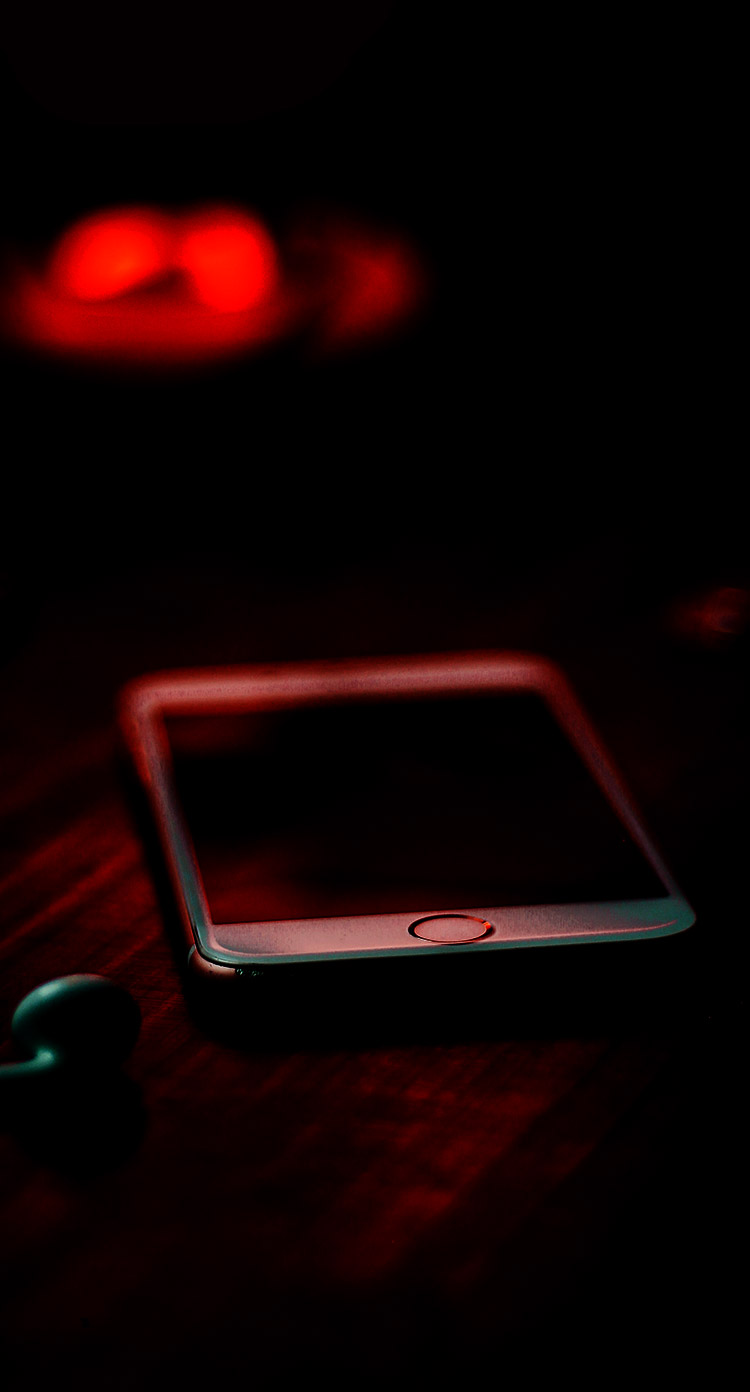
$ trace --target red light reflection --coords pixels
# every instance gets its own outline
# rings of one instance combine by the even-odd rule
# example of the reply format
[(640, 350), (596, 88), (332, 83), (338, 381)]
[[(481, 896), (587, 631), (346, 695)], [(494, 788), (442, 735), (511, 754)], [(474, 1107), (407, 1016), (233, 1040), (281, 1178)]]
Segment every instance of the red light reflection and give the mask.
[(416, 310), (424, 292), (424, 280), (417, 260), (402, 239), (339, 220), (294, 228), (284, 255), (260, 220), (241, 208), (216, 206), (169, 214), (149, 207), (110, 209), (84, 217), (62, 233), (41, 270), (17, 266), (6, 287), (5, 326), (11, 337), (45, 351), (112, 364), (181, 365), (254, 350), (272, 341), (304, 332), (313, 348), (329, 352), (395, 329)]

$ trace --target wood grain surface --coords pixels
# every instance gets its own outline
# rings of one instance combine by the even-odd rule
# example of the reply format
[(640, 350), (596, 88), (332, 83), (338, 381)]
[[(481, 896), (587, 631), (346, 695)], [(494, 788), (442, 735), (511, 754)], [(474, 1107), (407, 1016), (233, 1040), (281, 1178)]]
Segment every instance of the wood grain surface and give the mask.
[[(581, 586), (581, 574), (604, 575), (601, 542), (557, 571), (557, 586), (532, 566), (521, 579), (452, 583), (450, 605), (444, 581), (368, 562), (341, 574), (313, 570), (275, 587), (266, 568), (100, 566), (96, 583), (69, 575), (40, 590), (4, 661), (1, 930), (3, 1060), (17, 1056), (7, 1034), (14, 1004), (39, 981), (76, 970), (107, 974), (130, 989), (142, 1008), (142, 1030), (122, 1084), (7, 1117), (2, 1137), (3, 1340), (9, 1386), (198, 1387), (218, 1378), (269, 1387), (300, 1378), (347, 1383), (562, 1374), (607, 1380), (646, 1365), (654, 1382), (707, 1358), (719, 1382), (734, 1285), (727, 1266), (738, 1203), (737, 1097), (742, 993), (738, 976), (741, 899), (735, 856), (744, 790), (743, 638), (717, 651), (678, 640), (666, 622), (672, 589), (629, 595), (616, 614), (607, 584)], [(185, 995), (170, 941), (170, 911), (119, 754), (112, 711), (119, 683), (138, 672), (175, 663), (453, 647), (484, 642), (515, 647), (522, 632), (526, 645), (564, 660), (700, 914), (690, 934), (660, 942), (505, 953), (479, 976), (451, 968), (430, 978), (387, 971), (300, 979), (289, 992), (246, 993), (233, 1021), (197, 1010)]]

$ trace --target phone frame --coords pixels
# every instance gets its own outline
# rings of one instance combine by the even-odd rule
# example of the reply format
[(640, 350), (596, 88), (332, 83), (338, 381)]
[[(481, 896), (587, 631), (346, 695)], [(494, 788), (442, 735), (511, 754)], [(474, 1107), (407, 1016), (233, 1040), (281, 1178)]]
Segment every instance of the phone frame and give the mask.
[[(516, 652), (476, 653), (183, 670), (153, 674), (131, 681), (120, 694), (118, 723), (148, 801), (178, 907), (191, 970), (205, 977), (229, 976), (274, 965), (331, 960), (463, 952), (488, 952), (509, 948), (633, 939), (678, 933), (691, 926), (696, 917), (642, 823), (622, 779), (561, 670), (547, 658)], [(668, 895), (654, 899), (500, 907), (471, 905), (458, 909), (425, 904), (424, 911), (218, 925), (212, 919), (192, 841), (176, 792), (164, 716), (237, 713), (364, 700), (413, 699), (510, 691), (539, 694), (664, 886)], [(488, 930), (472, 941), (434, 942), (416, 936), (409, 930), (426, 918), (451, 915), (478, 919)]]

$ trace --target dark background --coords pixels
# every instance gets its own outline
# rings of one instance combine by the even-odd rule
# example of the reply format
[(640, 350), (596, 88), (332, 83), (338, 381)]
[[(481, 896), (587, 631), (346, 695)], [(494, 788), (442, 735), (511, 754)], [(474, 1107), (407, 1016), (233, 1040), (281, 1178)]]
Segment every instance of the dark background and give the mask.
[[(269, 59), (249, 98), (234, 42), (217, 63), (233, 80), (206, 79), (207, 13), (179, 43), (171, 14), (133, 14), (130, 35), (99, 14), (97, 41), (29, 6), (7, 25), (3, 97), (5, 246), (38, 257), (68, 220), (107, 203), (236, 200), (258, 209), (279, 236), (306, 208), (337, 208), (410, 236), (432, 273), (433, 296), (422, 318), (388, 342), (311, 365), (296, 343), (230, 366), (166, 380), (81, 369), (4, 348), (2, 613), (3, 1029), (23, 992), (61, 971), (96, 970), (124, 982), (141, 1002), (145, 1027), (131, 1066), (149, 1118), (141, 1145), (114, 1162), (75, 1142), (75, 1125), (4, 1134), (9, 1358), (27, 1387), (56, 1375), (96, 1388), (234, 1376), (486, 1369), (488, 1358), (599, 1372), (628, 1352), (636, 1368), (714, 1367), (733, 1341), (732, 1241), (742, 1222), (738, 1105), (744, 1083), (743, 872), (746, 841), (748, 568), (741, 464), (736, 292), (739, 259), (736, 35), (631, 9), (594, 20), (509, 9), (498, 19), (486, 7), (395, 4), (344, 66), (331, 59), (323, 19), (296, 71)], [(165, 917), (115, 758), (114, 701), (122, 681), (160, 666), (476, 648), (528, 648), (560, 659), (602, 731), (699, 918), (685, 938), (610, 952), (520, 954), (502, 994), (463, 1013), (443, 994), (435, 1022), (421, 988), (399, 1015), (387, 986), (380, 1028), (363, 1048), (321, 987), (334, 1038), (323, 1048), (306, 1026), (264, 1049), (225, 1046), (189, 1014), (163, 929)], [(270, 46), (276, 29), (250, 10)]]
[[(388, 349), (305, 372), (294, 348), (166, 390), (131, 381), (92, 384), (88, 374), (11, 364), (6, 410), (13, 453), (5, 470), (11, 486), (43, 471), (45, 487), (30, 498), (37, 535), (45, 513), (50, 527), (36, 558), (63, 544), (66, 567), (90, 552), (208, 548), (221, 558), (229, 538), (257, 556), (283, 534), (285, 555), (377, 555), (390, 539), (440, 546), (448, 528), (453, 546), (490, 552), (494, 569), (509, 551), (579, 546), (582, 531), (632, 527), (650, 553), (705, 546), (709, 519), (728, 525), (736, 511), (734, 277), (737, 242), (735, 99), (729, 34), (618, 12), (599, 22), (510, 9), (495, 28), (482, 7), (440, 10), (414, 3), (356, 8), (373, 31), (342, 69), (341, 5), (317, 7), (305, 63), (285, 56), (303, 6), (220, 8), (214, 25), (160, 8), (115, 25), (78, 4), (55, 19), (57, 7), (23, 7), (6, 28), (4, 196), (8, 243), (38, 252), (75, 215), (109, 203), (236, 200), (259, 210), (279, 236), (310, 207), (342, 209), (412, 237), (433, 277), (432, 307), (411, 333)], [(236, 54), (266, 74), (256, 94)], [(92, 488), (107, 510), (89, 527)], [(243, 488), (253, 500), (238, 516), (231, 502)], [(695, 517), (706, 524), (698, 544), (689, 529)], [(274, 77), (286, 100), (274, 108)]]

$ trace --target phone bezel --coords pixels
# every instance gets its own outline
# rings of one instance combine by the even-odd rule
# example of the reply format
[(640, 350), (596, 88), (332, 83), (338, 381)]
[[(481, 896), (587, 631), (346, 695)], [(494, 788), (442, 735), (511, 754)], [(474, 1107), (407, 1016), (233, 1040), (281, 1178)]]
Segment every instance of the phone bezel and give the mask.
[[(153, 674), (130, 682), (120, 696), (120, 727), (148, 799), (179, 910), (191, 967), (211, 976), (279, 964), (358, 958), (492, 951), (504, 948), (645, 938), (682, 932), (696, 920), (693, 912), (645, 828), (622, 779), (561, 670), (547, 658), (522, 653), (486, 652), (431, 656), (183, 670)], [(176, 792), (165, 725), (165, 716), (249, 712), (346, 701), (404, 699), (512, 691), (537, 693), (545, 703), (667, 890), (665, 897), (596, 903), (447, 907), (425, 904), (424, 911), (218, 925), (212, 919), (190, 834)], [(409, 931), (416, 921), (440, 914), (465, 915), (487, 921), (493, 931), (472, 941), (438, 943), (419, 938)]]

